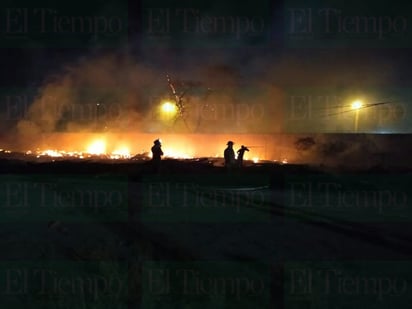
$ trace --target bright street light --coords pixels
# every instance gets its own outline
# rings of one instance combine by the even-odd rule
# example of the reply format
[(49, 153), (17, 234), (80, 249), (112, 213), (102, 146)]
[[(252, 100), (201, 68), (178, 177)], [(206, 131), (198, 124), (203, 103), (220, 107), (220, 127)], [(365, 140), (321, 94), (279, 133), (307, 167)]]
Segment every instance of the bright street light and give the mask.
[(161, 107), (162, 111), (163, 112), (167, 114), (175, 114), (177, 112), (177, 108), (175, 104), (168, 101), (167, 101), (163, 103)]
[(160, 117), (165, 123), (167, 123), (171, 121), (176, 117), (178, 110), (176, 104), (170, 101), (163, 101), (159, 107)]
[(354, 101), (351, 105), (351, 108), (355, 110), (356, 110), (360, 109), (363, 105), (362, 101), (358, 100)]

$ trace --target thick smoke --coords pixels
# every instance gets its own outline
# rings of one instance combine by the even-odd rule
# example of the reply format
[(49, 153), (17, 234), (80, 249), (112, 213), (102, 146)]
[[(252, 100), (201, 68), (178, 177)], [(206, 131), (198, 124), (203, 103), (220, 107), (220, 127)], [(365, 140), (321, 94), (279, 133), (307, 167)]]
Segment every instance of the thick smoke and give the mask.
[[(30, 106), (24, 118), (17, 123), (18, 138), (23, 142), (33, 140), (33, 137), (46, 133), (69, 132), (142, 132), (151, 133), (156, 132), (197, 133), (272, 133), (278, 131), (281, 117), (281, 104), (279, 92), (275, 87), (258, 80), (248, 80), (237, 67), (230, 65), (215, 63), (188, 69), (183, 68), (177, 72), (170, 72), (166, 69), (159, 69), (140, 64), (125, 56), (106, 55), (93, 59), (88, 58), (67, 66), (62, 72), (48, 79), (40, 89), (37, 96)], [(158, 109), (163, 99), (174, 100), (166, 78), (166, 74), (170, 74), (178, 95), (183, 95), (182, 101), (184, 105), (182, 114), (165, 119)]]
[(143, 79), (135, 73), (135, 69), (148, 80), (150, 80), (149, 72), (134, 67), (128, 60), (113, 56), (107, 56), (96, 59), (88, 59), (66, 68), (63, 72), (46, 81), (35, 100), (31, 105), (26, 117), (17, 124), (19, 134), (25, 135), (31, 131), (35, 134), (68, 131), (79, 129), (96, 131), (99, 127), (96, 122), (100, 121), (99, 116), (103, 116), (104, 121), (112, 122), (116, 118), (120, 121), (124, 118), (127, 110), (127, 117), (132, 119), (139, 118), (138, 110), (132, 111), (138, 100), (142, 85), (138, 83)]

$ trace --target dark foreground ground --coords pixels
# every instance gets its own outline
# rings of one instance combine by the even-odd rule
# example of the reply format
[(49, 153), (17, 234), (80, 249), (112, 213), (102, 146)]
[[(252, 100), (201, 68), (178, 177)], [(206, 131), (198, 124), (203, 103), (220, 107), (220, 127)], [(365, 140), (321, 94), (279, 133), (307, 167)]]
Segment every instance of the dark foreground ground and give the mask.
[(25, 161), (8, 158), (0, 160), (1, 176), (0, 238), (1, 243), (0, 290), (2, 308), (154, 308), (410, 308), (412, 283), (412, 233), (411, 176), (409, 172), (376, 168), (365, 171), (331, 170), (305, 166), (270, 164), (249, 165), (241, 170), (227, 171), (216, 162), (206, 159), (180, 161), (166, 159), (157, 173), (147, 161), (76, 160), (44, 161)]

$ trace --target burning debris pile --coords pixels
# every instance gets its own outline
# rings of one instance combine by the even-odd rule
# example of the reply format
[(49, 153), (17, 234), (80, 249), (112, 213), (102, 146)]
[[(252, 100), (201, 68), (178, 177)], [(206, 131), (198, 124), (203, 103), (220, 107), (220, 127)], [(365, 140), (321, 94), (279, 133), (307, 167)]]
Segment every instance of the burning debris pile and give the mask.
[[(28, 158), (49, 158), (53, 159), (57, 158), (64, 159), (88, 159), (86, 158), (121, 160), (136, 159), (147, 160), (152, 158), (150, 152), (132, 153), (127, 146), (109, 151), (108, 150), (105, 140), (99, 139), (90, 143), (88, 147), (83, 151), (79, 151), (77, 150), (71, 151), (59, 149), (43, 149), (37, 148), (34, 150), (28, 150), (22, 153)], [(165, 151), (165, 158), (182, 159), (190, 159), (194, 157), (186, 153), (174, 151), (170, 149)], [(12, 156), (14, 154), (19, 153), (15, 151), (0, 149), (0, 155)]]
[[(25, 160), (41, 159), (46, 160), (98, 159), (111, 160), (151, 160), (150, 148), (154, 139), (158, 139), (157, 135), (132, 133), (124, 134), (114, 134), (74, 133), (57, 133), (43, 136), (37, 145), (33, 143), (33, 147), (20, 149), (4, 148), (0, 150), (0, 158), (14, 158), (18, 157)], [(223, 151), (228, 135), (174, 134), (164, 134), (163, 145), (164, 159), (171, 159), (188, 160), (204, 158), (222, 159)], [(238, 135), (238, 140), (249, 142), (262, 143), (262, 146), (251, 147), (251, 151), (244, 154), (244, 160), (251, 164), (257, 164), (265, 162), (279, 163), (284, 164), (288, 162), (284, 155), (271, 156), (275, 147), (280, 151), (284, 150), (276, 145), (264, 145), (265, 136), (245, 135)]]

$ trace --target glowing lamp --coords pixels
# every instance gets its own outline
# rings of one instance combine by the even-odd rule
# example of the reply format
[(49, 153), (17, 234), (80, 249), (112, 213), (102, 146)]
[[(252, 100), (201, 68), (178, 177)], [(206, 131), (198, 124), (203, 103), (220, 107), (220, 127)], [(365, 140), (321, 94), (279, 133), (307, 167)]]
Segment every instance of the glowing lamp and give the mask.
[(168, 101), (167, 101), (163, 103), (161, 107), (162, 112), (163, 112), (167, 114), (175, 114), (177, 112), (177, 108), (176, 105)]
[(351, 105), (351, 108), (355, 110), (360, 109), (363, 105), (361, 101), (359, 100), (354, 101)]

